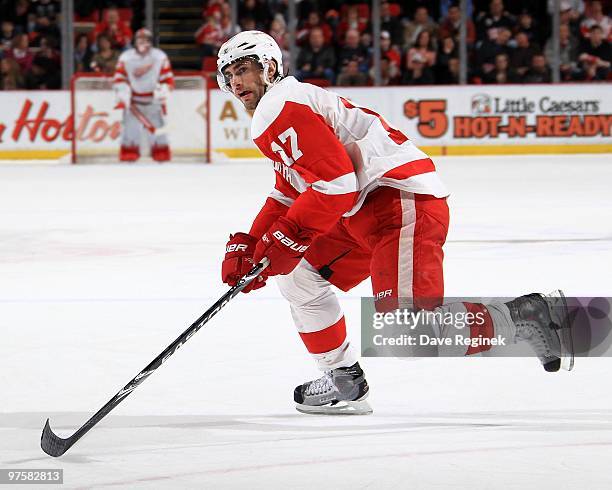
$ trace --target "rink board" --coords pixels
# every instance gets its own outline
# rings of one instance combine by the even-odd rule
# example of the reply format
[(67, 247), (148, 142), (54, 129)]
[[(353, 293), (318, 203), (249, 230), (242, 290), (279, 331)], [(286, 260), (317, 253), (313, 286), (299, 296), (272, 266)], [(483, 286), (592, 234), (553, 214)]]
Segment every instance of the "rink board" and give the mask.
[[(612, 101), (609, 82), (598, 84), (441, 86), (405, 87), (330, 88), (358, 105), (367, 107), (381, 114), (390, 124), (403, 132), (418, 146), (431, 155), (487, 155), (557, 153), (612, 153)], [(72, 126), (70, 115), (69, 93), (65, 91), (16, 91), (0, 93), (0, 159), (8, 160), (39, 159), (57, 159), (68, 154), (70, 149)], [(213, 155), (235, 158), (253, 158), (262, 157), (250, 139), (251, 116), (232, 95), (214, 89), (200, 94), (193, 103), (193, 110), (184, 110), (191, 104), (186, 100), (179, 110), (184, 123), (170, 128), (170, 136), (180, 147), (189, 147), (191, 135), (196, 134), (198, 139), (205, 133), (210, 135)], [(79, 135), (92, 153), (117, 147), (117, 135), (110, 131), (102, 136), (92, 131)], [(119, 113), (106, 107), (93, 107), (99, 127), (108, 128), (117, 124)]]

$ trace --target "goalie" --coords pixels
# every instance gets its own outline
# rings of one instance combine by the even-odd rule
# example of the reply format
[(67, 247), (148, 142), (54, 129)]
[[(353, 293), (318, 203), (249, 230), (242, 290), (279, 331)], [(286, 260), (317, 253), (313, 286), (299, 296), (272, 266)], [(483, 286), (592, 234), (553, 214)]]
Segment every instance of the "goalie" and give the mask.
[(122, 132), (119, 159), (125, 162), (133, 162), (139, 160), (142, 130), (146, 129), (147, 139), (153, 161), (162, 162), (172, 159), (167, 135), (159, 131), (164, 127), (165, 104), (169, 92), (174, 86), (174, 79), (170, 63), (166, 54), (161, 50), (153, 47), (151, 31), (145, 29), (141, 29), (136, 32), (134, 39), (134, 47), (122, 53), (118, 61), (113, 81), (117, 102), (116, 108), (123, 109)]

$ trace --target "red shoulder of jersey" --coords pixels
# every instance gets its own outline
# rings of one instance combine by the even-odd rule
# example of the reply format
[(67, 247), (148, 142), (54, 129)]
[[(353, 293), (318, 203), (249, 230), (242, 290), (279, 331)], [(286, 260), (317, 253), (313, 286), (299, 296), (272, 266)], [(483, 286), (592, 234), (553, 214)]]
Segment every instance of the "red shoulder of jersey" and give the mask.
[[(297, 170), (307, 183), (312, 184), (320, 180), (330, 181), (348, 173), (354, 173), (353, 165), (346, 151), (334, 133), (332, 128), (327, 125), (323, 117), (312, 110), (308, 105), (291, 101), (285, 101), (281, 110), (260, 135), (255, 137), (254, 142), (267, 157), (274, 161), (279, 161)], [(265, 124), (269, 121), (254, 121), (254, 124)], [(265, 113), (262, 118), (266, 117)]]
[[(280, 162), (299, 174), (308, 187), (295, 200), (286, 216), (291, 219), (303, 230), (314, 234), (324, 232), (353, 206), (357, 193), (357, 179), (354, 168), (349, 156), (332, 129), (320, 114), (318, 114), (306, 103), (284, 100), (277, 96), (262, 109), (255, 112), (253, 123), (254, 141), (264, 155), (276, 162)], [(286, 187), (278, 181), (278, 174), (276, 187), (284, 191)]]

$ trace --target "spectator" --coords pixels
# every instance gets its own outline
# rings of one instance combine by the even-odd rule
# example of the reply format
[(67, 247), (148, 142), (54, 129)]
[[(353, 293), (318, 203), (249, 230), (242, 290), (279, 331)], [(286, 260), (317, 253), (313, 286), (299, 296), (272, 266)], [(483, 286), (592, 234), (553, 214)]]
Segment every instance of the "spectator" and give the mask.
[(300, 81), (309, 78), (324, 78), (333, 83), (335, 76), (334, 65), (335, 67), (335, 56), (332, 48), (325, 46), (322, 29), (318, 27), (311, 28), (309, 39), (309, 45), (301, 49), (296, 61), (297, 70), (296, 76)]
[(240, 32), (239, 26), (237, 25), (232, 28), (232, 20), (231, 5), (227, 2), (223, 2), (220, 4), (221, 10), (221, 15), (220, 26), (222, 34), (223, 43), (234, 35)]
[(584, 40), (580, 50), (579, 61), (581, 62), (584, 73), (585, 80), (606, 80), (610, 71), (610, 67), (612, 59), (611, 55), (609, 42), (603, 38), (603, 31), (600, 26), (595, 25), (591, 27), (589, 34), (589, 39)]
[(510, 58), (512, 67), (515, 69), (519, 77), (523, 77), (525, 75), (532, 65), (532, 57), (540, 50), (531, 44), (527, 34), (524, 32), (518, 32), (515, 37), (516, 47), (511, 54)]
[(54, 38), (42, 37), (40, 40), (39, 55), (40, 55), (51, 60), (58, 65), (58, 69), (61, 65), (61, 58), (59, 50), (57, 46), (57, 40)]
[[(59, 41), (60, 37), (61, 37), (59, 29), (55, 21), (55, 16), (51, 17), (46, 15), (39, 15), (37, 14), (35, 18), (34, 28), (34, 32), (31, 32), (30, 36), (35, 45), (39, 45), (40, 41), (43, 37), (49, 39), (50, 37)], [(43, 13), (48, 11), (53, 12), (53, 9), (46, 9), (42, 8), (37, 11)]]
[(357, 7), (353, 5), (354, 6), (349, 6), (343, 18), (339, 23), (336, 30), (336, 38), (339, 45), (342, 46), (346, 37), (347, 32), (350, 30), (356, 30), (360, 34), (366, 30), (367, 26), (367, 22), (359, 18), (359, 12)]
[(401, 54), (391, 43), (391, 38), (390, 33), (386, 31), (382, 31), (381, 34), (380, 44), (381, 46), (381, 57), (384, 57), (388, 59), (390, 64), (396, 67), (399, 72), (401, 65)]
[(12, 40), (15, 35), (15, 30), (14, 25), (11, 21), (7, 20), (3, 20), (0, 27), (0, 51), (7, 51), (11, 48)]
[(286, 75), (289, 68), (291, 56), (287, 44), (287, 25), (285, 22), (285, 18), (280, 14), (276, 14), (270, 25), (270, 31), (267, 32), (274, 38), (283, 55), (283, 67)]
[[(400, 70), (398, 66), (394, 63), (386, 56), (381, 56), (381, 85), (384, 86), (393, 85), (397, 84), (400, 78)], [(375, 78), (374, 67), (372, 67), (370, 71), (370, 78), (373, 79)]]
[(101, 22), (96, 25), (92, 33), (92, 39), (98, 39), (100, 35), (104, 34), (110, 41), (113, 49), (122, 50), (130, 46), (132, 35), (132, 31), (129, 25), (120, 19), (118, 8), (111, 7), (106, 12), (106, 20)]
[(363, 32), (360, 36), (360, 45), (366, 54), (367, 59), (371, 59), (373, 55), (373, 48), (372, 35), (368, 32)]
[(415, 44), (420, 33), (424, 31), (429, 32), (431, 38), (433, 39), (437, 31), (437, 24), (430, 19), (427, 8), (423, 6), (416, 8), (413, 20), (405, 26), (403, 36), (403, 45), (405, 50), (410, 49)]
[(250, 30), (256, 30), (257, 28), (256, 21), (254, 18), (250, 17), (245, 17), (240, 20), (240, 22), (241, 30), (245, 31)]
[(436, 52), (434, 51), (431, 34), (426, 30), (422, 30), (418, 36), (415, 44), (407, 53), (406, 65), (409, 70), (413, 70), (415, 61), (420, 64), (424, 64), (424, 66), (430, 69), (436, 64)]
[(283, 47), (284, 43), (285, 34), (287, 33), (286, 24), (285, 20), (281, 14), (276, 14), (273, 19), (270, 25), (270, 28), (268, 32), (272, 38), (276, 41), (279, 46)]
[(114, 73), (119, 56), (117, 51), (112, 48), (111, 42), (108, 36), (103, 34), (98, 37), (97, 44), (97, 51), (92, 60), (91, 65), (92, 71), (99, 72), (111, 75)]
[(53, 22), (55, 22), (61, 10), (59, 0), (39, 0), (31, 3), (31, 11), (35, 14), (37, 18), (41, 17), (45, 17), (49, 19)]
[(402, 42), (402, 27), (401, 23), (397, 17), (392, 15), (390, 9), (390, 5), (387, 1), (383, 1), (380, 6), (381, 18), (381, 31), (385, 31), (390, 34), (392, 43), (399, 46)]
[(436, 82), (442, 84), (458, 84), (459, 82), (460, 63), (458, 58), (450, 58), (447, 65), (446, 70), (442, 72), (439, 79), (437, 77)]
[(500, 53), (495, 56), (494, 66), (492, 70), (484, 74), (483, 79), (483, 83), (494, 84), (505, 84), (518, 82), (518, 78), (512, 67), (509, 66), (509, 56), (505, 53)]
[[(561, 0), (560, 4), (560, 8), (561, 12), (567, 12), (568, 16), (567, 21), (578, 21), (584, 12), (585, 6), (583, 0)], [(557, 0), (548, 0), (547, 5), (547, 10), (548, 14), (552, 17)]]
[(30, 90), (53, 90), (61, 88), (61, 79), (59, 66), (52, 60), (43, 56), (36, 56), (32, 63), (30, 70), (25, 74), (25, 87)]
[(368, 81), (367, 75), (359, 70), (359, 65), (357, 61), (351, 59), (347, 64), (343, 71), (338, 77), (337, 81), (337, 85), (342, 86), (363, 86), (367, 85)]
[(476, 27), (477, 39), (481, 41), (491, 40), (495, 42), (500, 28), (505, 28), (509, 30), (512, 30), (515, 24), (514, 18), (509, 15), (504, 9), (504, 5), (503, 0), (490, 0), (489, 9), (488, 13), (482, 12), (477, 16)]
[(14, 25), (16, 32), (21, 33), (28, 33), (28, 28), (29, 4), (28, 0), (17, 0), (15, 4), (14, 10), (10, 19)]
[(457, 45), (452, 37), (448, 36), (441, 41), (437, 55), (437, 62), (434, 68), (434, 74), (437, 83), (450, 83), (451, 75), (449, 65), (452, 59), (457, 60), (458, 56), (458, 49)]
[(307, 20), (297, 32), (296, 37), (296, 43), (301, 46), (308, 44), (309, 34), (310, 30), (314, 27), (318, 27), (322, 30), (324, 37), (324, 41), (326, 45), (331, 45), (333, 34), (331, 27), (326, 22), (322, 21), (319, 12), (314, 10), (309, 13)]
[(22, 73), (20, 67), (14, 58), (4, 58), (0, 60), (0, 90), (14, 90), (23, 89), (25, 85)]
[(423, 55), (418, 50), (413, 53), (410, 63), (402, 78), (402, 84), (409, 85), (428, 85), (434, 83), (434, 78), (432, 70), (427, 65), (427, 61)]
[(346, 32), (344, 46), (339, 50), (338, 59), (338, 64), (339, 72), (347, 65), (349, 61), (353, 60), (358, 62), (360, 71), (365, 72), (368, 70), (370, 60), (367, 52), (360, 43), (360, 36), (358, 30), (354, 29), (350, 29)]
[(594, 0), (590, 3), (588, 15), (584, 18), (580, 24), (581, 35), (587, 39), (590, 35), (590, 30), (592, 26), (597, 25), (602, 29), (603, 37), (604, 40), (610, 41), (612, 36), (612, 27), (610, 19), (607, 15), (604, 15), (601, 1), (597, 0)]
[(80, 34), (77, 38), (75, 44), (74, 56), (75, 64), (75, 72), (83, 72), (90, 71), (90, 67), (93, 55), (87, 34)]
[[(440, 12), (440, 18), (444, 18), (447, 17), (451, 8), (459, 4), (459, 0), (439, 0)], [(474, 0), (466, 0), (467, 8), (467, 15), (471, 20), (474, 15)], [(476, 0), (478, 2), (482, 0)]]
[[(571, 80), (576, 72), (576, 67), (578, 47), (578, 40), (572, 35), (568, 24), (561, 24), (559, 33), (560, 43), (560, 67), (562, 80)], [(551, 36), (548, 40), (545, 47), (545, 55), (548, 60), (553, 59), (554, 54), (553, 37)]]
[(487, 40), (483, 42), (480, 48), (477, 52), (476, 61), (478, 68), (483, 75), (485, 75), (494, 69), (496, 55), (502, 54), (511, 55), (511, 50), (509, 43), (512, 34), (509, 29), (505, 27), (497, 28), (497, 35), (495, 40)]
[(196, 43), (200, 46), (200, 52), (203, 57), (216, 56), (218, 50), (224, 41), (223, 31), (221, 25), (221, 9), (207, 9), (206, 14), (206, 22), (196, 31), (195, 36)]
[(270, 13), (266, 6), (260, 3), (259, 0), (244, 0), (244, 2), (239, 2), (239, 6), (238, 15), (240, 19), (245, 19), (247, 18), (252, 20), (254, 24), (253, 29), (263, 30), (268, 21)]
[[(577, 39), (581, 39), (582, 37), (580, 30), (580, 22), (584, 9), (584, 5), (581, 0), (575, 0), (580, 2), (582, 5), (582, 10), (578, 14), (578, 10), (573, 8), (572, 2), (567, 0), (561, 0), (560, 5), (560, 24), (562, 25), (567, 24), (570, 29), (571, 35)], [(550, 5), (548, 9), (552, 8)]]
[[(440, 25), (439, 34), (440, 39), (444, 39), (450, 36), (457, 44), (459, 40), (459, 31), (461, 23), (461, 12), (459, 7), (457, 5), (449, 7), (447, 16)], [(474, 23), (471, 19), (467, 19), (467, 42), (469, 46), (473, 45), (476, 40), (476, 32)]]
[(34, 57), (29, 45), (29, 40), (26, 33), (16, 35), (13, 39), (12, 47), (6, 54), (6, 56), (14, 59), (20, 67), (22, 74), (25, 74), (30, 68)]
[(523, 79), (523, 83), (551, 83), (552, 79), (551, 74), (551, 70), (547, 63), (545, 56), (541, 53), (536, 53), (532, 58), (531, 65)]
[(515, 33), (523, 33), (527, 35), (530, 45), (531, 45), (539, 49), (541, 45), (542, 39), (541, 35), (542, 35), (541, 29), (538, 28), (538, 24), (530, 13), (524, 10), (519, 16), (517, 26), (516, 24)]

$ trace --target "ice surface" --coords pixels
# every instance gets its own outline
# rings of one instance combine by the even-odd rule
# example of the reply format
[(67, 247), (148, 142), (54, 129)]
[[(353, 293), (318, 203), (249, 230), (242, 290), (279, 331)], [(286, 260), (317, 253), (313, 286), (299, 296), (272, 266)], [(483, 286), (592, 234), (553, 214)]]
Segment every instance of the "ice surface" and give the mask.
[[(273, 182), (273, 171), (260, 161), (209, 165), (0, 166), (0, 468), (65, 468), (65, 488), (290, 488), (509, 489), (612, 488), (612, 405), (610, 359), (578, 359), (573, 373), (546, 374), (534, 359), (432, 359), (415, 361), (364, 359), (375, 415), (364, 417), (319, 417), (297, 414), (292, 405), (293, 386), (318, 375), (293, 328), (288, 310), (275, 285), (237, 298), (97, 427), (60, 459), (48, 458), (39, 448), (40, 433), (47, 417), (60, 436), (72, 433), (226, 290), (219, 280), (219, 267), (228, 233), (246, 229)], [(437, 158), (439, 170), (451, 190), (451, 226), (445, 262), (447, 296), (511, 295), (562, 288), (570, 295), (612, 295), (612, 156), (570, 156)], [(358, 341), (359, 297), (371, 293), (367, 282), (342, 297), (353, 338)]]

